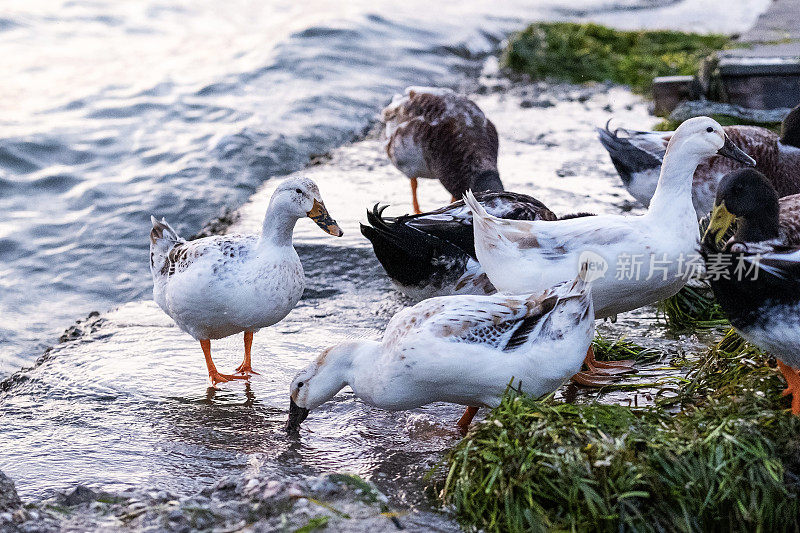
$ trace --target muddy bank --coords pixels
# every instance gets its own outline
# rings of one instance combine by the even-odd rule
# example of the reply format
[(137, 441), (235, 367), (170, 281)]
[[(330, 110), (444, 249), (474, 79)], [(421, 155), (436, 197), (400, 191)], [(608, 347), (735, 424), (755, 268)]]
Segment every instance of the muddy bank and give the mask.
[[(255, 478), (258, 488), (277, 481), (281, 495), (293, 484), (322, 502), (360, 506), (344, 513), (375, 521), (349, 522), (332, 510), (331, 526), (359, 530), (397, 526), (379, 513), (383, 505), (359, 503), (347, 486), (328, 498), (327, 472), (358, 474), (387, 496), (387, 507), (400, 513), (403, 526), (447, 531), (458, 527), (425, 493), (427, 472), (461, 439), (453, 426), (462, 409), (439, 403), (407, 412), (391, 413), (363, 405), (346, 390), (311, 415), (297, 440), (284, 434), (289, 382), (296, 372), (328, 345), (357, 337), (377, 338), (393, 313), (409, 304), (392, 287), (357, 228), (367, 208), (378, 202), (391, 202), (388, 214), (410, 211), (409, 181), (390, 166), (374, 136), (341, 148), (299, 173), (317, 181), (327, 206), (346, 234), (340, 240), (329, 237), (308, 221), (298, 223), (295, 240), (308, 282), (302, 302), (284, 321), (255, 335), (253, 366), (262, 373), (248, 384), (228, 383), (216, 391), (207, 389), (200, 348), (150, 301), (133, 302), (79, 324), (33, 368), (18, 372), (0, 385), (1, 469), (15, 480), (22, 499), (34, 507), (13, 526), (31, 530), (53, 526), (97, 529), (109, 524), (126, 525), (122, 517), (134, 514), (129, 527), (182, 530), (192, 520), (183, 509), (213, 508), (207, 527), (234, 528), (243, 520), (260, 528), (296, 528), (327, 507), (296, 510), (306, 498), (288, 498), (287, 518), (250, 509), (255, 505), (273, 508), (244, 490)], [(622, 186), (593, 130), (612, 118), (620, 124), (646, 130), (658, 120), (648, 114), (646, 102), (623, 87), (610, 85), (514, 84), (492, 74), (491, 64), (474, 99), (496, 124), (500, 135), (500, 172), (507, 189), (535, 195), (556, 212), (641, 212)], [(704, 337), (670, 335), (657, 321), (655, 308), (645, 308), (598, 327), (610, 339), (623, 336), (658, 349), (664, 355), (635, 379), (652, 380), (677, 371), (669, 366), (669, 360), (706, 345)], [(273, 179), (236, 213), (228, 213), (221, 227), (230, 232), (258, 231), (271, 192), (280, 180)], [(56, 493), (72, 493), (78, 483), (125, 500), (113, 503), (82, 503), (68, 514), (46, 509)], [(242, 352), (240, 336), (213, 343), (216, 365), (222, 370), (238, 365)], [(436, 182), (422, 181), (419, 192), (423, 210), (447, 203), (448, 195)], [(606, 402), (646, 402), (648, 397), (617, 392), (602, 395)], [(221, 478), (231, 476), (235, 490), (215, 489)], [(592, 401), (599, 396), (593, 391), (578, 396)]]

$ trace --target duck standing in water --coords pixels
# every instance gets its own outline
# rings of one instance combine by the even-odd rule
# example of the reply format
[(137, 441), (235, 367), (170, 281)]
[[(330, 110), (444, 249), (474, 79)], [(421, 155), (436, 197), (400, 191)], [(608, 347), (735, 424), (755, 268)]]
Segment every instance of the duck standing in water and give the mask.
[(397, 313), (387, 325), (382, 341), (368, 340), (348, 342), (327, 349), (295, 378), (290, 387), (290, 411), (287, 429), (295, 432), (311, 411), (332, 398), (347, 385), (367, 404), (390, 410), (406, 410), (441, 401), (470, 406), (457, 424), (465, 431), (480, 406), (496, 407), (511, 380), (528, 395), (540, 396), (554, 391), (578, 372), (594, 334), (594, 319), (590, 289), (583, 270), (575, 280), (561, 284), (536, 295), (467, 295), (432, 298)]
[[(235, 379), (247, 379), (254, 372), (251, 365), (251, 348), (255, 331), (279, 322), (294, 308), (304, 291), (305, 281), (302, 265), (292, 243), (294, 227), (299, 218), (309, 217), (323, 230), (334, 236), (341, 236), (342, 232), (325, 207), (316, 184), (308, 178), (292, 178), (281, 183), (272, 195), (264, 220), (261, 235), (220, 235), (185, 242), (164, 220), (159, 222), (152, 216), (150, 256), (154, 300), (183, 330), (199, 341), (205, 357), (211, 386)], [(244, 332), (244, 359), (234, 375), (222, 374), (217, 371), (211, 356), (210, 340)]]
[[(800, 106), (796, 106), (783, 120), (780, 136), (767, 128), (752, 126), (727, 126), (722, 129), (728, 138), (757, 161), (756, 168), (766, 176), (781, 197), (800, 193)], [(658, 184), (661, 166), (667, 146), (675, 131), (638, 131), (621, 128), (612, 131), (606, 128), (598, 128), (599, 139), (608, 152), (627, 190), (644, 206), (648, 206)], [(718, 184), (726, 174), (744, 166), (741, 162), (722, 157), (712, 157), (698, 165), (693, 179), (693, 201), (698, 220), (707, 215), (713, 206)]]
[(385, 150), (392, 163), (410, 179), (414, 213), (421, 213), (417, 196), (417, 179), (424, 178), (439, 180), (455, 201), (467, 191), (503, 191), (503, 186), (497, 170), (498, 138), (496, 129), (475, 103), (449, 89), (417, 87), (408, 87), (403, 95), (396, 95), (382, 113), (385, 128), (383, 134)]
[[(701, 247), (705, 259), (710, 284), (716, 298), (735, 329), (745, 340), (775, 356), (787, 384), (783, 394), (792, 396), (791, 412), (800, 416), (800, 246), (800, 216), (796, 210), (783, 210), (773, 187), (763, 175), (753, 171), (739, 171), (726, 176), (720, 183), (715, 207)], [(735, 223), (736, 230), (732, 238), (726, 240), (724, 236)]]
[[(718, 153), (752, 166), (756, 162), (733, 144), (719, 124), (709, 117), (698, 117), (684, 122), (673, 135), (665, 155), (657, 188), (646, 214), (640, 216), (602, 215), (557, 221), (525, 221), (501, 219), (488, 214), (469, 191), (466, 200), (474, 215), (475, 249), (478, 260), (494, 286), (500, 291), (513, 294), (535, 292), (565, 281), (566, 275), (588, 256), (599, 266), (605, 265), (604, 275), (594, 281), (592, 289), (596, 318), (605, 318), (663, 300), (679, 291), (692, 273), (681, 266), (698, 251), (699, 232), (692, 197), (692, 178), (698, 164)], [(591, 349), (587, 355), (587, 365), (595, 361)]]

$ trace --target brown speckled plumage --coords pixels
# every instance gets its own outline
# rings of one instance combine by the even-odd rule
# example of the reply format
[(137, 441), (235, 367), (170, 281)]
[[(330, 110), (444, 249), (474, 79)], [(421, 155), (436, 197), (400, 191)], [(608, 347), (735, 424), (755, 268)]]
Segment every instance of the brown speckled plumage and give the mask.
[(800, 194), (797, 194), (784, 197), (779, 200), (780, 212), (779, 216), (782, 244), (789, 246), (800, 246)]
[[(779, 136), (768, 129), (752, 126), (728, 126), (723, 129), (731, 141), (756, 160), (756, 169), (763, 173), (776, 189), (780, 197), (800, 193), (800, 150), (792, 147), (782, 148), (778, 145)], [(715, 156), (698, 166), (695, 175), (695, 181), (701, 177), (723, 175), (736, 169), (745, 168), (742, 163), (723, 156)]]
[(456, 198), (460, 198), (466, 190), (503, 190), (497, 172), (498, 136), (495, 127), (474, 102), (449, 90), (408, 88), (405, 97), (397, 98), (383, 110), (383, 119), (386, 124), (385, 137), (387, 155), (394, 165), (410, 178), (427, 178), (439, 180), (448, 192)]
[(171, 276), (188, 268), (198, 258), (212, 254), (214, 261), (212, 268), (215, 274), (219, 267), (227, 264), (244, 261), (247, 257), (251, 247), (258, 240), (256, 236), (231, 235), (206, 237), (195, 241), (181, 242), (176, 242), (166, 255), (160, 269), (162, 275)]

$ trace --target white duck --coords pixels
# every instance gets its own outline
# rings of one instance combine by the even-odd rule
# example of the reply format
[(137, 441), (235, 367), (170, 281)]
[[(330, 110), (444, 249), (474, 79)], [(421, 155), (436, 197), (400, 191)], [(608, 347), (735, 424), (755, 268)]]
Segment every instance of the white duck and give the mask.
[(475, 253), (490, 280), (499, 291), (509, 293), (531, 293), (566, 280), (579, 262), (591, 259), (598, 276), (592, 290), (596, 318), (604, 318), (660, 301), (678, 292), (692, 273), (686, 262), (698, 254), (699, 231), (692, 201), (692, 177), (699, 163), (718, 153), (753, 166), (755, 161), (733, 144), (716, 121), (707, 117), (697, 117), (684, 122), (674, 133), (667, 148), (657, 188), (645, 215), (637, 216), (605, 215), (556, 221), (528, 221), (501, 219), (487, 214), (470, 192), (465, 199), (474, 212)]
[[(185, 241), (163, 220), (159, 222), (152, 216), (150, 259), (154, 300), (182, 329), (201, 342), (212, 386), (233, 379), (246, 379), (253, 373), (250, 355), (254, 331), (281, 321), (296, 305), (304, 291), (305, 281), (301, 263), (292, 243), (294, 226), (299, 219), (308, 216), (330, 235), (341, 236), (342, 231), (328, 213), (322, 201), (317, 185), (308, 178), (294, 178), (285, 181), (274, 191), (265, 216), (261, 235), (225, 235)], [(225, 337), (244, 332), (244, 361), (237, 369), (237, 375), (225, 375), (218, 372), (211, 358), (210, 340)]]
[(297, 430), (310, 411), (332, 398), (348, 384), (354, 394), (368, 404), (390, 410), (405, 410), (440, 401), (470, 406), (457, 425), (465, 430), (479, 406), (497, 406), (511, 379), (528, 395), (539, 396), (554, 391), (578, 372), (594, 332), (594, 320), (589, 285), (580, 275), (573, 281), (561, 284), (536, 295), (447, 296), (428, 299), (395, 315), (387, 326), (382, 341), (364, 340), (344, 343), (326, 350), (312, 363), (298, 374), (292, 383), (288, 431)]

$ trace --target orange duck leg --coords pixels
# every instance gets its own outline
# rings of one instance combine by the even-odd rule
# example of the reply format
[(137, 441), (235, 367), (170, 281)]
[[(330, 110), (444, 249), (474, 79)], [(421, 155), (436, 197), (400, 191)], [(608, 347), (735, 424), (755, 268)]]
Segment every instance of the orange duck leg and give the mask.
[(228, 382), (234, 379), (248, 379), (248, 376), (225, 375), (218, 372), (211, 357), (210, 339), (205, 339), (200, 341), (201, 347), (204, 353), (209, 375), (209, 378), (213, 387), (220, 383)]
[(259, 373), (253, 370), (251, 364), (251, 351), (254, 333), (251, 331), (244, 331), (244, 348), (245, 352), (243, 361), (235, 370), (237, 374), (254, 375), (259, 375)]

